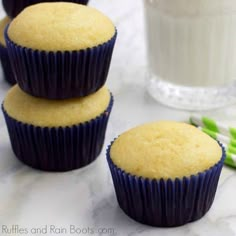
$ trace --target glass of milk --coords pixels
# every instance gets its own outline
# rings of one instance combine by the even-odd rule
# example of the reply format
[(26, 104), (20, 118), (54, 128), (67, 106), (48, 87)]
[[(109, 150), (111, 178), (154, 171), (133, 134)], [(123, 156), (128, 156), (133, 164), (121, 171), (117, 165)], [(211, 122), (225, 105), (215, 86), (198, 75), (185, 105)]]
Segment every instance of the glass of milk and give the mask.
[(220, 107), (236, 102), (236, 0), (144, 0), (147, 38), (147, 49), (149, 65), (147, 88), (150, 94), (157, 100), (162, 103), (173, 107), (191, 110), (202, 110)]

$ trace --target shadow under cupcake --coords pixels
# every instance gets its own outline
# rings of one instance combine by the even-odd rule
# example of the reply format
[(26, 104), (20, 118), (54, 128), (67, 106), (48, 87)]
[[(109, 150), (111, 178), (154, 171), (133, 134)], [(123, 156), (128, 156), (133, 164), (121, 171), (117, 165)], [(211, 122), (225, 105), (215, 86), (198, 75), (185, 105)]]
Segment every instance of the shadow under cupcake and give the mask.
[(193, 126), (183, 123), (163, 121), (146, 124), (132, 129), (120, 135), (109, 147), (107, 151), (107, 159), (110, 169), (118, 202), (122, 210), (129, 216), (135, 220), (142, 223), (154, 226), (165, 227), (173, 227), (183, 225), (201, 218), (210, 208), (214, 199), (220, 175), (225, 157), (225, 152), (222, 146), (214, 140)]

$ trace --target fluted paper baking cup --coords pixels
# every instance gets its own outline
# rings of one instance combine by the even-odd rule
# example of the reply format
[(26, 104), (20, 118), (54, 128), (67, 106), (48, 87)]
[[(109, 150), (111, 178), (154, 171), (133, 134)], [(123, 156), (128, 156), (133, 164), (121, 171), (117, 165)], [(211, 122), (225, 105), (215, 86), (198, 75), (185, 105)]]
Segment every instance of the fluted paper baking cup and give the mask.
[(109, 69), (117, 33), (108, 41), (105, 43), (92, 48), (75, 51), (64, 51), (50, 52), (35, 50), (17, 45), (9, 39), (7, 32), (8, 26), (5, 31), (5, 37), (13, 70), (16, 76), (16, 79), (21, 89), (33, 96), (51, 99), (61, 99), (86, 96), (95, 92), (101, 88), (105, 84)]
[(131, 218), (141, 223), (153, 226), (164, 227), (173, 227), (180, 226), (199, 219), (206, 214), (212, 205), (215, 195), (220, 175), (225, 157), (225, 151), (221, 144), (223, 154), (221, 159), (217, 164), (205, 171), (188, 177), (164, 180), (165, 179), (149, 179), (132, 175), (117, 167), (111, 159), (110, 152), (111, 144), (107, 150), (107, 159), (111, 173), (118, 203), (122, 210)]
[(0, 45), (0, 56), (3, 72), (4, 78), (9, 84), (14, 85), (16, 83), (13, 72), (12, 70), (10, 61), (8, 53), (7, 48), (1, 44)]
[[(6, 12), (9, 17), (13, 18), (19, 14), (25, 7), (35, 4), (45, 2), (58, 2), (63, 1), (61, 0), (4, 0), (2, 1), (3, 5), (3, 6)], [(72, 2), (86, 5), (88, 2), (88, 0), (63, 0), (65, 2)]]
[(69, 127), (59, 127), (52, 128), (35, 126), (20, 122), (9, 116), (2, 105), (2, 107), (8, 130), (13, 151), (18, 159), (24, 163), (34, 168), (49, 171), (67, 171), (83, 167), (94, 161), (100, 153), (104, 142), (106, 129), (113, 103), (113, 98), (112, 95), (108, 108), (99, 116), (87, 122)]

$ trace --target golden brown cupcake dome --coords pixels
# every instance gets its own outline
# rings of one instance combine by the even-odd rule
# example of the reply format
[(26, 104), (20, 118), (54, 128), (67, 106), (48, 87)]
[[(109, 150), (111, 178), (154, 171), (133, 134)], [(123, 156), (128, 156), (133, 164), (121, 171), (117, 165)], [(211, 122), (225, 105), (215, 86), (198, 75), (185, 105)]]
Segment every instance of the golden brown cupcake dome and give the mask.
[(224, 148), (211, 138), (193, 126), (181, 122), (163, 121), (145, 124), (132, 129), (120, 135), (109, 147), (107, 151), (107, 159), (111, 173), (118, 202), (122, 210), (129, 216), (135, 220), (142, 223), (154, 226), (165, 227), (171, 227), (183, 225), (201, 218), (210, 208), (213, 202), (223, 164), (225, 157), (225, 152)]
[(171, 179), (187, 177), (204, 171), (215, 165), (219, 161), (222, 156), (222, 149), (216, 141), (195, 127), (191, 125), (179, 122), (160, 121), (142, 125), (127, 131), (119, 136), (112, 145), (110, 154), (113, 162), (122, 169), (129, 173), (151, 179), (171, 178)]
[(27, 8), (11, 22), (8, 31), (8, 35), (11, 41), (18, 45), (36, 50), (51, 52), (56, 51), (73, 51), (96, 47), (110, 40), (115, 35), (115, 27), (111, 20), (102, 13), (94, 8), (72, 3), (57, 2), (55, 3), (43, 3), (34, 5)]

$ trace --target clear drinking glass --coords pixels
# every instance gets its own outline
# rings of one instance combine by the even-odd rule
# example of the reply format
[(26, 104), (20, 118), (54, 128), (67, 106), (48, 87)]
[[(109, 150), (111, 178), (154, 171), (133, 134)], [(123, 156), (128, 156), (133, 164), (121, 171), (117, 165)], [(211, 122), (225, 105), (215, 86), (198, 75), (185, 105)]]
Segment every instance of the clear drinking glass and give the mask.
[(147, 47), (149, 64), (148, 81), (147, 87), (149, 92), (154, 98), (160, 102), (173, 107), (194, 110), (201, 110), (219, 107), (236, 102), (236, 0), (144, 0), (147, 38)]

